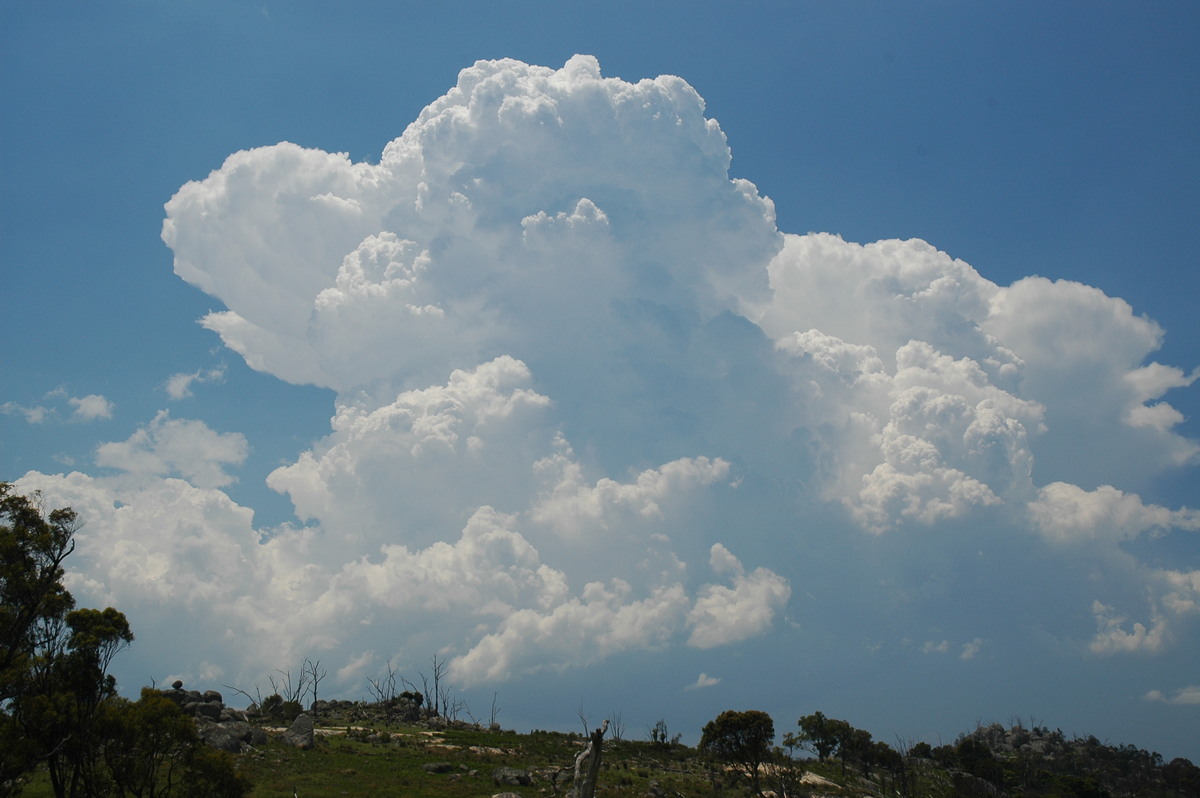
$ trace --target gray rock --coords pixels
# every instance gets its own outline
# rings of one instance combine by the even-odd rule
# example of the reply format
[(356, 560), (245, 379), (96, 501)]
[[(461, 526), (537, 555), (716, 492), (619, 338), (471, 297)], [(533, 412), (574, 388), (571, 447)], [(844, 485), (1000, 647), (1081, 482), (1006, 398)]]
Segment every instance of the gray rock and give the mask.
[(307, 750), (314, 746), (315, 740), (313, 719), (308, 714), (300, 714), (289, 728), (281, 736), (281, 740), (286, 744), (298, 748)]
[(451, 762), (438, 762), (426, 763), (422, 765), (423, 770), (430, 773), (437, 774), (450, 772), (454, 768)]
[(242, 743), (237, 736), (223, 725), (210, 722), (203, 722), (197, 726), (197, 731), (201, 739), (209, 746), (232, 753), (239, 753), (242, 749)]
[(503, 792), (492, 795), (491, 798), (522, 798), (518, 793), (510, 792)]
[(233, 721), (220, 724), (226, 731), (242, 742), (249, 743), (253, 735), (253, 728), (250, 724), (243, 721)]
[(197, 703), (189, 706), (194, 707), (193, 711), (196, 716), (208, 718), (215, 721), (219, 720), (221, 716), (223, 707), (217, 703)]
[(493, 782), (498, 785), (502, 784), (512, 786), (530, 786), (532, 783), (532, 778), (529, 771), (508, 767), (499, 767), (493, 770), (492, 775)]

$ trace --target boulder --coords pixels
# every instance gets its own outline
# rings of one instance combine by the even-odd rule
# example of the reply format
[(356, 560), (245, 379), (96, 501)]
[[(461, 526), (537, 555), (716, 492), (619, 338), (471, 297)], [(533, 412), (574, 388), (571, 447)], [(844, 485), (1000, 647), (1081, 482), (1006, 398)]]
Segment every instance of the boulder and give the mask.
[(454, 769), (452, 763), (443, 761), (444, 762), (435, 762), (422, 764), (422, 767), (426, 772), (435, 774), (448, 773)]
[(307, 750), (313, 748), (315, 741), (314, 723), (312, 717), (306, 714), (302, 714), (297, 717), (288, 730), (282, 733), (281, 740), (286, 744), (298, 748)]
[(242, 749), (242, 741), (224, 725), (205, 721), (197, 725), (197, 732), (203, 742), (212, 747), (232, 753), (240, 753)]
[(189, 705), (192, 709), (193, 715), (210, 719), (214, 721), (219, 721), (221, 717), (223, 706), (218, 703), (209, 703), (198, 703)]
[(238, 740), (244, 743), (250, 743), (253, 736), (254, 728), (248, 723), (243, 721), (232, 721), (219, 724)]

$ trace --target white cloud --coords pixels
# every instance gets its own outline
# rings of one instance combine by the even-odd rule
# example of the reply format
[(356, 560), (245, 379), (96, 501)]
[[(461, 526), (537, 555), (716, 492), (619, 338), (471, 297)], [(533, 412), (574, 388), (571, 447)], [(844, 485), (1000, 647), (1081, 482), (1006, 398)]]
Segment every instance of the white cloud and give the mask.
[(448, 529), (458, 529), (473, 510), (486, 504), (502, 510), (518, 510), (535, 485), (534, 463), (554, 451), (554, 431), (546, 419), (551, 400), (528, 387), (532, 377), (526, 364), (504, 355), (472, 370), (455, 370), (444, 385), (403, 392), (384, 404), (339, 404), (330, 435), (292, 464), (272, 471), (267, 482), (276, 491), (288, 494), (300, 518), (318, 521), (334, 535), (348, 534), (379, 543), (393, 539), (402, 531), (406, 540), (425, 543), (440, 539)]
[(712, 677), (705, 673), (701, 672), (695, 682), (685, 687), (685, 691), (689, 691), (714, 686), (720, 683), (721, 679), (717, 677)]
[(1146, 358), (1161, 346), (1162, 330), (1155, 322), (1135, 314), (1126, 301), (1106, 296), (1100, 290), (1074, 282), (1031, 277), (1019, 281), (995, 295), (984, 328), (1016, 352), (1023, 360), (1022, 392), (1045, 403), (1048, 438), (1038, 463), (1051, 479), (1083, 484), (1123, 484), (1187, 462), (1194, 462), (1198, 452), (1197, 443), (1172, 431), (1181, 416), (1165, 402), (1156, 402), (1167, 390), (1190, 384), (1195, 377), (1184, 377), (1182, 371), (1156, 363), (1143, 365)]
[(27, 406), (11, 401), (0, 405), (0, 411), (6, 415), (19, 415), (23, 417), (28, 424), (39, 424), (44, 422), (49, 418), (53, 416), (54, 411), (44, 406), (38, 405)]
[(231, 484), (235, 479), (224, 471), (226, 467), (240, 465), (247, 457), (248, 447), (245, 437), (239, 433), (216, 433), (201, 421), (171, 419), (166, 411), (160, 411), (149, 425), (140, 429), (123, 442), (103, 443), (97, 449), (95, 459), (98, 466), (119, 469), (133, 474), (158, 476), (179, 475), (201, 488), (215, 488)]
[(112, 418), (114, 406), (112, 402), (99, 394), (90, 394), (83, 397), (72, 397), (68, 401), (73, 408), (72, 419), (78, 421), (88, 421)]
[(1157, 689), (1149, 691), (1143, 696), (1144, 700), (1179, 705), (1200, 705), (1200, 686), (1189, 685), (1175, 690), (1170, 696)]
[(1200, 511), (1187, 508), (1173, 511), (1160, 506), (1143, 504), (1141, 498), (1106, 485), (1089, 492), (1075, 485), (1056, 482), (1045, 486), (1039, 490), (1037, 499), (1027, 505), (1035, 528), (1050, 540), (1061, 543), (1075, 543), (1097, 541), (1113, 543), (1134, 538), (1146, 531), (1171, 529), (1200, 530)]
[(958, 648), (958, 659), (965, 661), (973, 659), (981, 652), (985, 642), (982, 638), (977, 637), (968, 642), (960, 645), (953, 645), (946, 638), (939, 641), (926, 641), (921, 648), (921, 654), (947, 654), (954, 648)]
[[(528, 340), (554, 327), (560, 344), (577, 345), (622, 303), (646, 301), (698, 309), (705, 317), (764, 298), (768, 284), (763, 266), (779, 245), (772, 206), (749, 183), (728, 178), (730, 154), (720, 127), (703, 116), (703, 103), (688, 84), (670, 76), (633, 84), (601, 77), (595, 59), (579, 55), (558, 71), (511, 61), (481, 62), (460, 73), (458, 87), (430, 105), (384, 152), (378, 165), (352, 164), (346, 157), (284, 144), (237, 153), (205, 180), (187, 184), (168, 204), (162, 237), (174, 251), (177, 274), (224, 301), (229, 310), (208, 316), (205, 323), (252, 366), (288, 380), (346, 389), (369, 382), (476, 364), (479, 351), (507, 352), (523, 359)], [(698, 242), (693, 234), (697, 220), (707, 220), (723, 233)]]
[(1092, 607), (1098, 630), (1088, 646), (1093, 653), (1105, 655), (1140, 652), (1151, 653), (1159, 651), (1170, 638), (1166, 619), (1158, 614), (1154, 614), (1149, 627), (1140, 622), (1134, 622), (1127, 632), (1124, 627), (1128, 619), (1113, 608), (1096, 600)]
[(686, 619), (691, 631), (687, 645), (699, 648), (708, 648), (737, 642), (761, 634), (772, 622), (776, 613), (786, 605), (791, 593), (788, 581), (772, 571), (761, 567), (747, 575), (740, 561), (718, 542), (711, 549), (710, 565), (715, 574), (731, 576), (732, 587), (721, 585), (707, 585), (702, 588)]
[(224, 378), (225, 372), (223, 368), (175, 373), (168, 378), (164, 387), (170, 399), (177, 400), (187, 398), (193, 395), (192, 386), (198, 384), (217, 382)]
[[(1149, 623), (1135, 623), (1099, 600), (1093, 605), (1095, 654), (1163, 650), (1200, 604), (1198, 572), (1146, 567), (1120, 547), (1150, 533), (1200, 529), (1200, 514), (1142, 501), (1138, 482), (1146, 475), (1194, 461), (1197, 450), (1164, 397), (1194, 380), (1182, 370), (1147, 361), (1162, 332), (1121, 301), (1076, 284), (1031, 278), (1003, 288), (920, 239), (861, 245), (827, 234), (783, 235), (775, 227), (774, 208), (750, 183), (729, 177), (730, 152), (720, 128), (686, 82), (672, 76), (633, 83), (603, 77), (591, 57), (575, 57), (561, 69), (480, 61), (386, 148), (377, 164), (286, 143), (235, 153), (207, 178), (184, 185), (168, 204), (163, 234), (182, 278), (225, 303), (203, 322), (254, 369), (337, 390), (329, 433), (267, 476), (267, 485), (289, 498), (303, 527), (255, 528), (252, 511), (221, 492), (247, 458), (248, 440), (161, 413), (126, 440), (101, 445), (95, 463), (123, 473), (105, 478), (30, 474), (23, 482), (74, 506), (87, 518), (72, 585), (136, 610), (149, 631), (177, 642), (177, 607), (203, 620), (194, 640), (161, 645), (157, 661), (229, 662), (230, 679), (284, 665), (297, 655), (326, 654), (331, 673), (350, 691), (387, 663), (438, 651), (462, 686), (558, 672), (630, 653), (691, 647), (715, 656), (781, 627), (780, 615), (809, 614), (792, 624), (797, 634), (838, 634), (846, 616), (790, 605), (793, 585), (805, 584), (805, 602), (842, 590), (845, 612), (868, 612), (886, 597), (933, 606), (940, 591), (955, 593), (930, 613), (959, 613), (981, 591), (984, 550), (1007, 567), (1037, 566), (1058, 591), (1052, 604), (1086, 609), (1096, 595), (1148, 595)], [(972, 659), (1002, 636), (982, 628), (966, 643), (929, 639), (923, 652)], [(171, 375), (164, 388), (172, 400), (217, 379), (220, 369)], [(1095, 574), (1085, 593), (1071, 574)]]
[(630, 587), (618, 579), (606, 586), (596, 582), (586, 585), (581, 596), (572, 598), (548, 611), (526, 608), (508, 615), (500, 625), (498, 631), (485, 636), (465, 654), (450, 661), (450, 675), (466, 684), (509, 679), (514, 675), (586, 665), (628, 650), (662, 647), (667, 644), (686, 611), (688, 600), (681, 584), (658, 587), (644, 598), (630, 600)]
[[(45, 394), (44, 398), (58, 402), (63, 400), (71, 409), (69, 419), (74, 422), (86, 422), (112, 419), (115, 405), (101, 394), (91, 394), (80, 397), (70, 397), (64, 388), (57, 388)], [(60, 417), (57, 408), (43, 404), (25, 405), (10, 401), (0, 404), (0, 413), (7, 415), (20, 415), (28, 424), (41, 424)]]

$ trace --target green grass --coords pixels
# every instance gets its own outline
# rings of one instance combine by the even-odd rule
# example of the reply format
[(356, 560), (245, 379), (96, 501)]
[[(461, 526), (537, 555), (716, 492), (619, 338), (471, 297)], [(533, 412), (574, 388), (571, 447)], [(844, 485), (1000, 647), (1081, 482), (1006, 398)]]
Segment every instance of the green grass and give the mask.
[[(586, 743), (579, 735), (538, 730), (525, 734), (469, 728), (428, 729), (414, 726), (377, 726), (369, 729), (321, 724), (314, 749), (298, 750), (274, 739), (237, 757), (237, 768), (253, 782), (252, 798), (345, 798), (385, 796), (404, 798), (484, 798), (504, 791), (528, 798), (550, 798), (569, 795), (574, 759)], [(692, 748), (641, 741), (606, 740), (596, 794), (598, 798), (645, 798), (655, 782), (662, 794), (671, 798), (739, 797), (750, 795), (745, 782), (725, 773), (717, 790), (710, 766)], [(815, 793), (828, 796), (887, 795), (889, 791), (844, 787), (837, 764), (809, 762), (808, 767), (839, 783), (816, 788)], [(534, 780), (528, 787), (494, 783), (492, 773), (502, 766), (530, 772)], [(29, 798), (49, 798), (52, 793), (45, 773), (39, 773), (23, 794)], [(448, 770), (432, 774), (424, 766), (434, 763), (448, 763)], [(555, 785), (551, 778), (557, 770), (566, 778)]]
[[(524, 734), (451, 729), (437, 732), (415, 728), (395, 728), (381, 734), (357, 732), (321, 737), (313, 750), (301, 751), (272, 741), (257, 751), (242, 755), (239, 767), (256, 784), (252, 796), (260, 798), (297, 795), (307, 798), (322, 796), (426, 796), (475, 798), (505, 791), (524, 796), (541, 796), (554, 793), (552, 778), (556, 770), (570, 775), (575, 755), (582, 749), (583, 741), (572, 735), (547, 732)], [(712, 794), (702, 768), (683, 747), (665, 748), (650, 743), (609, 742), (605, 747), (599, 795), (645, 796), (653, 779), (670, 794), (680, 792), (686, 795)], [(530, 771), (536, 781), (530, 786), (496, 785), (491, 774), (500, 766)], [(424, 766), (431, 763), (450, 763), (448, 772), (430, 773)], [(567, 793), (569, 780), (558, 785), (559, 795)]]

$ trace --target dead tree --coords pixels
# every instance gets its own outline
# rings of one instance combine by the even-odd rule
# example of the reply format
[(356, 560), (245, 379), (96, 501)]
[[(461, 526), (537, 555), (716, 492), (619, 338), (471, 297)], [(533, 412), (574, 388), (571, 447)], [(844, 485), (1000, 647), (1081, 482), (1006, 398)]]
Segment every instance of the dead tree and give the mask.
[(310, 689), (312, 697), (312, 703), (311, 708), (315, 718), (318, 714), (317, 706), (319, 682), (325, 678), (327, 671), (320, 666), (320, 660), (315, 661), (305, 658), (301, 669), (308, 672)]
[[(575, 757), (574, 771), (573, 798), (594, 798), (596, 783), (601, 762), (602, 746), (603, 737), (609, 726), (607, 718), (600, 728), (593, 731), (590, 736), (588, 745)], [(586, 762), (586, 773), (584, 771)]]

